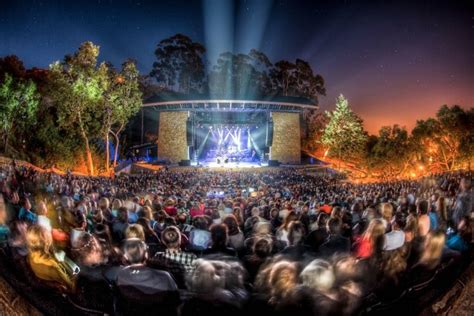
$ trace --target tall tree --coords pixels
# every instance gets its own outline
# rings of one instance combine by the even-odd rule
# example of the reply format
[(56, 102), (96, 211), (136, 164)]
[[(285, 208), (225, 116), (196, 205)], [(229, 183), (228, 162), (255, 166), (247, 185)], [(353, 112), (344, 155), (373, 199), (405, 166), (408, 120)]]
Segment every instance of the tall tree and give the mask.
[(277, 62), (270, 73), (274, 91), (278, 94), (286, 96), (292, 96), (305, 97), (310, 99), (317, 103), (319, 96), (324, 96), (326, 93), (324, 80), (322, 76), (318, 74), (314, 74), (312, 67), (309, 63), (298, 58), (295, 63), (284, 60)]
[(92, 155), (91, 141), (99, 137), (101, 128), (100, 124), (103, 113), (101, 105), (104, 92), (103, 87), (103, 73), (106, 66), (104, 63), (98, 67), (97, 62), (97, 58), (99, 54), (99, 47), (90, 42), (84, 42), (73, 56), (66, 56), (63, 62), (57, 62), (51, 65), (51, 88), (48, 93), (58, 108), (58, 122), (61, 127), (67, 129), (77, 129), (82, 139), (85, 151), (88, 170), (89, 174), (95, 174), (95, 170)]
[(157, 59), (153, 66), (150, 76), (155, 78), (159, 84), (171, 90), (176, 90), (180, 92), (187, 93), (201, 91), (205, 82), (205, 68), (203, 60), (205, 49), (203, 45), (197, 42), (193, 42), (191, 38), (181, 34), (177, 34), (169, 38), (160, 41), (155, 51), (155, 55)]
[(101, 82), (105, 82), (104, 91), (104, 98), (103, 102), (104, 110), (103, 132), (105, 136), (106, 150), (106, 171), (109, 172), (110, 156), (109, 135), (114, 136), (115, 146), (113, 161), (113, 166), (116, 166), (120, 140), (120, 134), (123, 130), (131, 117), (138, 112), (142, 104), (142, 94), (139, 88), (139, 74), (135, 64), (132, 60), (128, 60), (122, 64), (122, 68), (119, 73), (114, 70), (109, 68), (105, 70), (106, 78)]
[(271, 76), (272, 84), (274, 91), (278, 94), (285, 96), (291, 95), (292, 89), (295, 85), (296, 81), (296, 75), (295, 77), (296, 68), (295, 64), (288, 61), (282, 60), (275, 63), (274, 67), (271, 72)]
[(22, 135), (24, 136), (31, 126), (35, 124), (36, 120), (36, 113), (40, 98), (35, 85), (31, 80), (26, 81), (19, 79), (14, 79), (10, 74), (5, 73), (3, 82), (0, 85), (0, 127), (3, 140), (3, 149), (5, 154), (9, 151), (10, 139), (15, 139)]
[(353, 112), (349, 106), (347, 99), (346, 100), (342, 94), (337, 98), (336, 105), (336, 109), (331, 112), (326, 112), (329, 121), (324, 130), (321, 141), (328, 149), (328, 155), (336, 158), (340, 161), (349, 162), (355, 162), (360, 161), (367, 139), (367, 133), (364, 131), (363, 126), (362, 119)]

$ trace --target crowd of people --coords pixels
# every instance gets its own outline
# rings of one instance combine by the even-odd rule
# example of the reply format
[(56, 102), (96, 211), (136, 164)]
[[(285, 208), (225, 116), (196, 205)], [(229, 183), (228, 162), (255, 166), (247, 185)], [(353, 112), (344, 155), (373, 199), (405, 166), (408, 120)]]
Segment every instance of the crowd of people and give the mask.
[(10, 165), (0, 169), (0, 244), (2, 250), (22, 276), (36, 288), (67, 293), (85, 305), (126, 314), (145, 312), (151, 306), (158, 307), (161, 314), (210, 315), (220, 311), (237, 315), (246, 311), (282, 315), (297, 312), (301, 315), (350, 315), (358, 312), (369, 293), (381, 300), (396, 298), (409, 287), (429, 280), (442, 264), (461, 261), (471, 250), (474, 199), (470, 172), (457, 172), (434, 175), (414, 181), (399, 181), (356, 185), (337, 176), (312, 176), (301, 170), (281, 168), (244, 171), (211, 171), (203, 169), (164, 169), (154, 173), (108, 178), (50, 174)]

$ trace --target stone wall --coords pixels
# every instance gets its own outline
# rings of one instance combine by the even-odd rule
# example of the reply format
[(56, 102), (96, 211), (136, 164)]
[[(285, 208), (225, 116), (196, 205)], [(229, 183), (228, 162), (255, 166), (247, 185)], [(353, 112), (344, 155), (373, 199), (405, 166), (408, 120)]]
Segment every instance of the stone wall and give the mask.
[(273, 142), (270, 151), (270, 159), (279, 161), (282, 163), (292, 163), (299, 164), (301, 161), (301, 146), (300, 123), (299, 113), (272, 112), (273, 124)]
[(159, 120), (158, 143), (158, 159), (168, 160), (172, 163), (178, 163), (179, 161), (188, 159), (189, 154), (188, 150), (186, 132), (186, 123), (188, 116), (188, 112), (161, 112)]

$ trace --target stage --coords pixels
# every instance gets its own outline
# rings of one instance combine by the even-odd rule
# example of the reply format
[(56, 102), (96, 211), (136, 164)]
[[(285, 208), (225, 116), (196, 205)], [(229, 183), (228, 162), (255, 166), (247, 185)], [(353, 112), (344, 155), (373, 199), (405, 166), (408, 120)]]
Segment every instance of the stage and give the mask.
[(259, 168), (268, 166), (269, 165), (265, 163), (247, 162), (234, 162), (220, 163), (214, 162), (202, 161), (198, 163), (191, 163), (191, 166), (197, 166), (197, 167), (201, 166), (207, 168), (215, 168), (226, 169), (245, 168)]

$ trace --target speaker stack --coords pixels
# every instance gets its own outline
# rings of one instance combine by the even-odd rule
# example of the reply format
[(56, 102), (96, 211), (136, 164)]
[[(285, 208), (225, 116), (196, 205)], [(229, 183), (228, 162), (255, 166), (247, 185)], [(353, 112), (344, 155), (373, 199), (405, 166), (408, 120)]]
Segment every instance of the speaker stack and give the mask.
[(273, 142), (273, 132), (274, 126), (273, 121), (271, 118), (267, 124), (266, 142), (266, 147), (271, 147)]
[(188, 119), (186, 122), (186, 131), (187, 145), (191, 147), (192, 145), (193, 147), (193, 123), (191, 119)]

